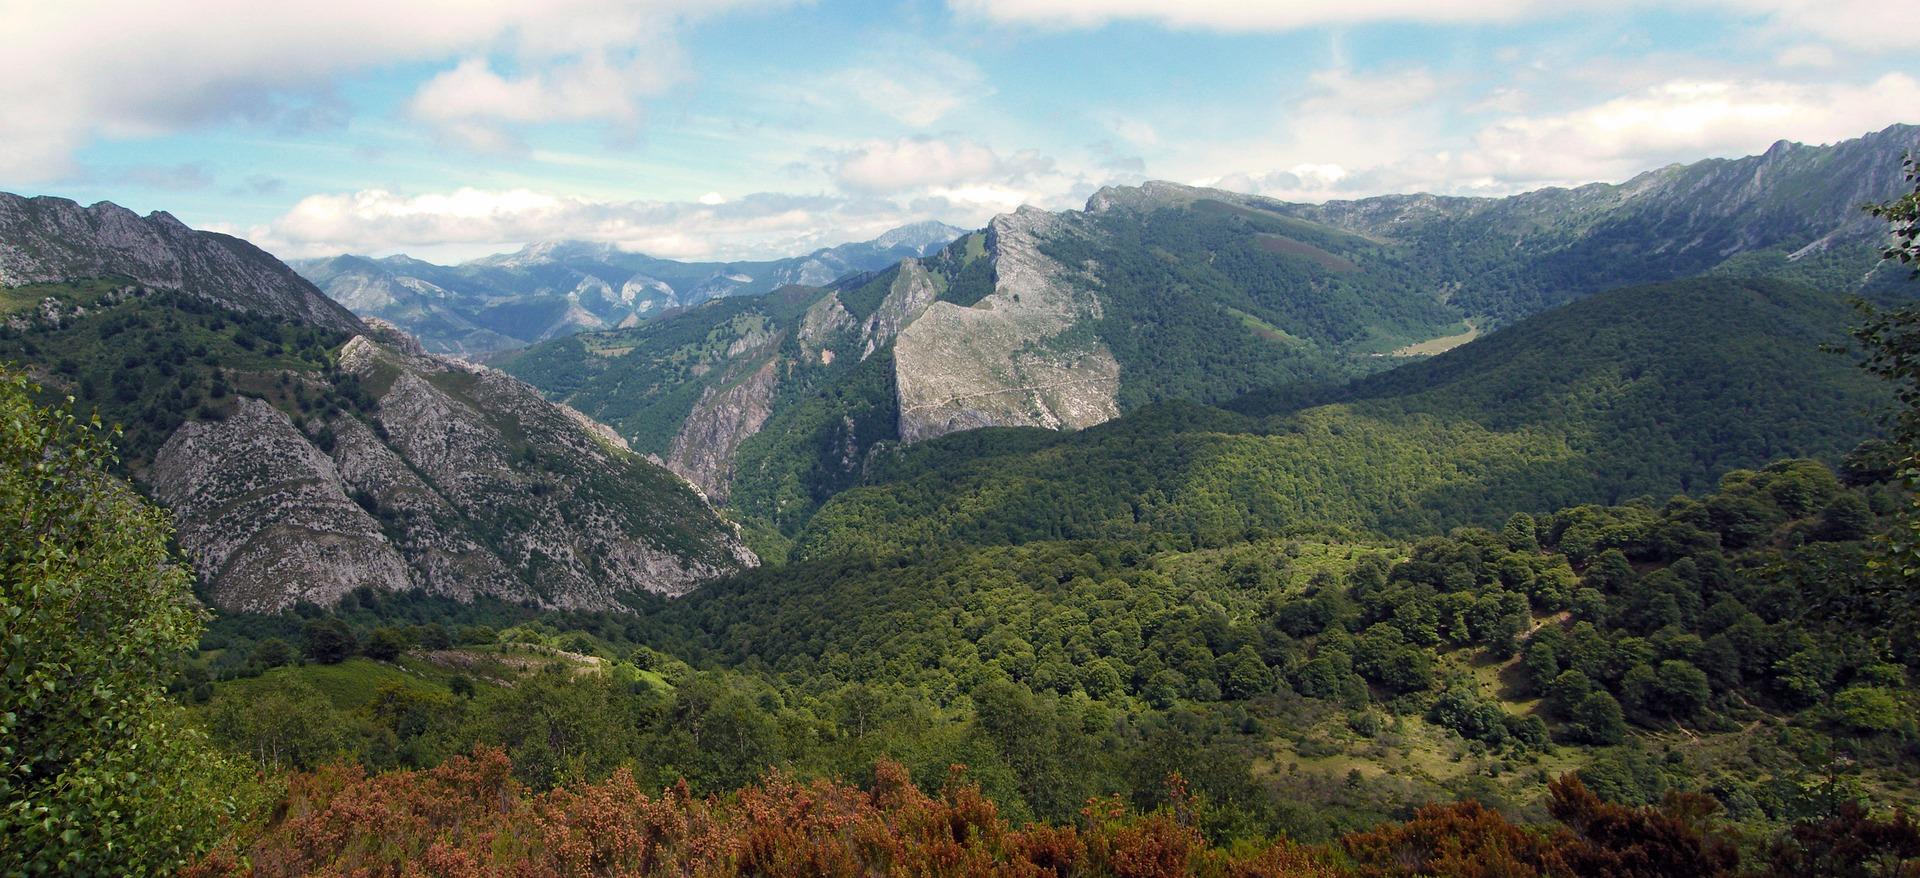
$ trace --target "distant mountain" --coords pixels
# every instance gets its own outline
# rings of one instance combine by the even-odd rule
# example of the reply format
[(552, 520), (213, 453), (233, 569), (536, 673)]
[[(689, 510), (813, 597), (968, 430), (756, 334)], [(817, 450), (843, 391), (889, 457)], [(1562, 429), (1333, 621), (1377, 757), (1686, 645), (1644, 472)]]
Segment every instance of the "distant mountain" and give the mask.
[(1920, 125), (1894, 125), (1880, 131), (1822, 147), (1779, 141), (1761, 155), (1672, 165), (1617, 184), (1593, 184), (1573, 189), (1547, 189), (1500, 199), (1399, 195), (1317, 205), (1287, 205), (1276, 210), (1403, 246), (1432, 266), (1450, 304), (1491, 327), (1602, 289), (1710, 272), (1788, 276), (1837, 290), (1899, 279), (1899, 272), (1880, 269), (1876, 252), (1886, 226), (1861, 210), (1861, 205), (1901, 194), (1901, 156), (1920, 149)]
[(126, 427), (118, 443), (127, 476), (168, 509), (209, 601), (232, 610), (274, 611), (304, 600), (327, 606), (358, 586), (429, 592), (466, 599), (481, 595), (551, 607), (611, 609), (635, 592), (683, 593), (707, 578), (756, 563), (726, 523), (684, 481), (633, 453), (612, 432), (497, 371), (426, 353), (408, 336), (379, 320), (361, 321), (268, 255), (235, 239), (188, 229), (164, 213), (141, 218), (108, 203), (82, 209), (67, 200), (0, 197), (0, 363), (25, 368), (50, 397), (75, 396), (79, 408)]
[(769, 532), (791, 539), (825, 499), (857, 482), (873, 448), (987, 426), (1090, 427), (1151, 404), (1174, 401), (1221, 404), (1246, 397), (1301, 399), (1610, 287), (1700, 275), (1781, 277), (1809, 284), (1834, 299), (1896, 283), (1900, 273), (1879, 267), (1880, 229), (1858, 205), (1897, 194), (1902, 152), (1920, 145), (1920, 127), (1898, 126), (1824, 148), (1782, 144), (1760, 156), (1671, 167), (1622, 184), (1540, 191), (1498, 200), (1401, 196), (1311, 206), (1166, 183), (1102, 189), (1078, 212), (1021, 208), (931, 256), (829, 285), (707, 304), (641, 327), (545, 342), (502, 361), (500, 366), (603, 420)]
[(1513, 510), (1540, 510), (1712, 490), (1725, 472), (1793, 456), (1833, 461), (1875, 432), (1874, 413), (1891, 402), (1887, 389), (1823, 346), (1843, 342), (1856, 314), (1842, 298), (1800, 284), (1763, 279), (1700, 278), (1609, 291), (1534, 317), (1440, 355), (1354, 382), (1315, 405), (1278, 407), (1278, 414), (1258, 418), (1180, 402), (1154, 406), (1080, 433), (994, 429), (949, 436), (875, 459), (857, 486), (827, 501), (799, 535), (795, 555), (813, 558), (912, 554), (951, 545), (1002, 545), (1054, 539), (1150, 539), (1184, 546), (1213, 545), (1302, 525), (1355, 528), (1404, 536), (1470, 524), (1493, 525)]
[(928, 255), (965, 232), (937, 222), (923, 222), (894, 229), (873, 240), (820, 249), (803, 256), (772, 260), (733, 262), (678, 262), (629, 252), (611, 244), (574, 241), (537, 242), (513, 253), (487, 257), (446, 267), (399, 255), (377, 259), (351, 255), (296, 261), (294, 267), (354, 313), (384, 318), (420, 338), (429, 351), (479, 356), (581, 331), (633, 326), (658, 314), (715, 298), (763, 293), (790, 284), (821, 285), (852, 273), (886, 268), (904, 258)]

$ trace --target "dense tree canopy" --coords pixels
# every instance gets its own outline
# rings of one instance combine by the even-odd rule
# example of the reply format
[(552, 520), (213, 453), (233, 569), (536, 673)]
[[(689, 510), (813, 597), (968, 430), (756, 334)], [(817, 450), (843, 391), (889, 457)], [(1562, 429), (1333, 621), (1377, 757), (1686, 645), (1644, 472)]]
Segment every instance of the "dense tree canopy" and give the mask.
[(189, 572), (169, 554), (167, 517), (108, 474), (110, 452), (99, 425), (78, 421), (69, 410), (36, 406), (32, 389), (18, 373), (0, 372), (0, 660), (5, 670), (0, 696), (0, 864), (3, 874), (163, 874), (219, 836), (245, 790), (239, 772), (217, 756), (164, 695), (169, 666), (177, 653), (195, 645), (201, 623)]

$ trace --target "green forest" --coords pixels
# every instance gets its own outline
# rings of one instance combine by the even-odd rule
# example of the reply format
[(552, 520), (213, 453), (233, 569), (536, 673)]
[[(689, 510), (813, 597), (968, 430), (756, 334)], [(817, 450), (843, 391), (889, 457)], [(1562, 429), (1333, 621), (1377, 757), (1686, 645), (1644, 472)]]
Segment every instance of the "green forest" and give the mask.
[[(375, 403), (335, 366), (343, 339), (113, 280), (8, 289), (4, 315), (41, 315), (0, 332), (0, 356), (35, 370), (0, 370), (0, 874), (138, 875), (1179, 876), (1914, 876), (1920, 866), (1920, 512), (1920, 308), (1911, 297), (1846, 300), (1795, 281), (1719, 275), (1604, 291), (1428, 359), (1340, 383), (1275, 373), (1209, 400), (1139, 397), (1130, 415), (1077, 433), (986, 428), (896, 448), (887, 356), (821, 358), (794, 327), (831, 294), (858, 320), (878, 308), (886, 274), (704, 307), (636, 330), (571, 339), (569, 356), (631, 361), (570, 390), (646, 420), (680, 405), (744, 338), (786, 369), (768, 428), (742, 448), (740, 519), (781, 555), (673, 598), (635, 590), (597, 612), (360, 587), (329, 607), (302, 601), (273, 614), (214, 611), (164, 512), (137, 492), (142, 464), (182, 417), (216, 418), (242, 393), (299, 413), (356, 413)], [(1272, 256), (1376, 327), (1442, 319), (1424, 307), (1371, 301), (1345, 265), (1369, 259), (1366, 241), (1206, 206), (1142, 233), (1141, 253), (1250, 222), (1277, 240), (1183, 277), (1196, 291)], [(1354, 353), (1376, 336), (1234, 280), (1240, 312)], [(1247, 370), (1231, 336), (1172, 320), (1139, 330), (1123, 367), (1191, 332), (1220, 341), (1220, 369)], [(1887, 259), (1918, 260), (1920, 191), (1873, 211), (1893, 226)], [(933, 260), (947, 296), (979, 292), (977, 237)], [(566, 371), (552, 346), (523, 365)], [(1155, 380), (1180, 393), (1184, 364)]]

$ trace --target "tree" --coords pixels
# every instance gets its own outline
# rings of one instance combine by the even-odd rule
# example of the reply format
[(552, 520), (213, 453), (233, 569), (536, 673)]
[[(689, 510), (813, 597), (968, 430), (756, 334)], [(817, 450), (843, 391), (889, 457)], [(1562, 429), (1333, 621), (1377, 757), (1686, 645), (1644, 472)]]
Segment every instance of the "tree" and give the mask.
[(1640, 720), (1666, 718), (1684, 721), (1694, 717), (1705, 707), (1712, 690), (1705, 673), (1684, 660), (1666, 660), (1657, 666), (1639, 665), (1629, 671), (1621, 682), (1623, 693)]
[(1854, 686), (1840, 692), (1834, 697), (1832, 706), (1836, 719), (1846, 728), (1857, 733), (1872, 734), (1895, 731), (1907, 720), (1896, 694), (1886, 688), (1877, 686)]
[(203, 622), (191, 592), (191, 573), (168, 553), (168, 517), (107, 473), (114, 459), (99, 423), (82, 423), (66, 409), (36, 406), (33, 387), (17, 374), (0, 372), (0, 673), (0, 839), (0, 874), (152, 874), (169, 872), (205, 848), (244, 807), (247, 785), (238, 768), (220, 757), (163, 697), (169, 657), (196, 645)]
[[(1920, 158), (1909, 154), (1903, 162), (1906, 180), (1915, 185), (1914, 191), (1890, 202), (1868, 205), (1865, 209), (1872, 215), (1887, 221), (1890, 226), (1891, 240), (1882, 252), (1883, 258), (1909, 264), (1920, 262)], [(1916, 266), (1915, 274), (1920, 277), (1920, 266)]]
[(1581, 742), (1598, 745), (1619, 744), (1624, 739), (1626, 727), (1622, 710), (1618, 701), (1609, 693), (1602, 689), (1590, 693), (1572, 708), (1569, 717), (1569, 732), (1574, 739)]
[[(1920, 308), (1912, 305), (1889, 310), (1861, 304), (1867, 320), (1852, 333), (1865, 350), (1864, 369), (1892, 384), (1901, 406), (1895, 418), (1892, 438), (1900, 476), (1910, 489), (1920, 488)], [(1862, 614), (1892, 628), (1912, 623), (1920, 607), (1920, 539), (1920, 493), (1914, 493), (1914, 503), (1886, 539), (1883, 565), (1891, 574), (1895, 585), (1893, 605), (1890, 609)], [(1914, 191), (1892, 201), (1866, 206), (1867, 211), (1889, 223), (1891, 238), (1882, 257), (1910, 265), (1920, 261), (1920, 160), (1909, 154), (1904, 164), (1906, 180), (1914, 185)], [(1920, 278), (1920, 266), (1915, 266), (1914, 275)]]
[(364, 653), (370, 658), (380, 661), (392, 661), (408, 648), (410, 644), (404, 631), (391, 626), (382, 626), (373, 632), (364, 648)]
[(308, 621), (302, 631), (304, 653), (309, 660), (322, 664), (337, 664), (352, 656), (358, 649), (357, 638), (344, 622), (332, 617), (325, 617)]
[(291, 664), (295, 657), (291, 645), (278, 638), (267, 638), (256, 643), (249, 656), (250, 661), (265, 669), (269, 669)]
[(1873, 523), (1872, 513), (1866, 502), (1854, 493), (1842, 493), (1835, 497), (1822, 511), (1817, 533), (1820, 539), (1832, 541), (1845, 541), (1862, 539), (1871, 531)]
[(1511, 515), (1502, 529), (1502, 540), (1508, 548), (1514, 551), (1537, 551), (1539, 547), (1536, 520), (1529, 514), (1522, 512)]
[(223, 689), (209, 707), (209, 726), (216, 739), (226, 746), (251, 755), (258, 764), (275, 771), (291, 768), (311, 769), (338, 755), (346, 741), (346, 720), (324, 694), (295, 677), (258, 690)]
[(1272, 687), (1273, 679), (1271, 671), (1250, 646), (1244, 646), (1227, 660), (1229, 669), (1226, 690), (1228, 696), (1237, 699), (1245, 699), (1265, 691)]

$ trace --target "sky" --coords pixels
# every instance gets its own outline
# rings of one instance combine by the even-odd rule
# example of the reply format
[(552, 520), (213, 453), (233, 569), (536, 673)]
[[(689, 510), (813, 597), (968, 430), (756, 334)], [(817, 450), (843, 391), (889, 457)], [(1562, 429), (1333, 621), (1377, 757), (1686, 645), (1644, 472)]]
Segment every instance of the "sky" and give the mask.
[(1100, 187), (1163, 179), (1310, 202), (1409, 191), (1486, 195), (1625, 178), (1673, 162), (1758, 153), (1779, 138), (1821, 144), (1920, 119), (1920, 72), (1908, 26), (1920, 0), (1269, 0), (814, 0), (276, 0), (0, 0), (0, 139), (0, 190), (168, 211), (192, 226), (242, 235), (285, 259), (349, 252), (455, 261), (559, 237), (603, 241), (670, 259), (760, 258), (799, 253), (929, 218), (971, 228), (1022, 204), (1075, 208)]

